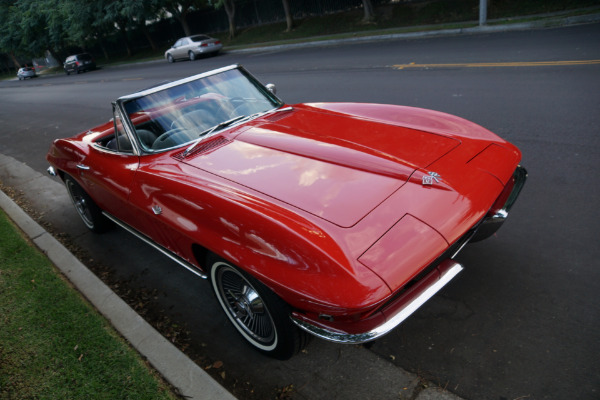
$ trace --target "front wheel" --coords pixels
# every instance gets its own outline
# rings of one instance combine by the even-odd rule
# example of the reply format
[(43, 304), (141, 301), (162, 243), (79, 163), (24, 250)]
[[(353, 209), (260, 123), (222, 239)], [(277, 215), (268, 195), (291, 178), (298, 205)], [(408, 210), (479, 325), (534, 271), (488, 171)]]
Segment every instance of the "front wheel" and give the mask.
[(289, 306), (285, 303), (274, 293), (258, 281), (223, 259), (216, 256), (209, 256), (209, 262), (211, 283), (215, 294), (230, 321), (247, 342), (260, 352), (271, 357), (282, 360), (288, 359), (301, 350), (308, 341), (308, 335), (296, 327), (291, 320)]
[(196, 60), (196, 55), (193, 51), (189, 51), (188, 56), (189, 56), (189, 60), (192, 61)]
[(94, 232), (99, 233), (107, 231), (111, 226), (111, 222), (102, 214), (101, 210), (91, 198), (77, 182), (71, 177), (67, 175), (65, 178), (65, 185), (72, 201), (79, 215), (87, 228)]
[(169, 53), (167, 56), (167, 60), (169, 63), (173, 63), (175, 61), (172, 55)]

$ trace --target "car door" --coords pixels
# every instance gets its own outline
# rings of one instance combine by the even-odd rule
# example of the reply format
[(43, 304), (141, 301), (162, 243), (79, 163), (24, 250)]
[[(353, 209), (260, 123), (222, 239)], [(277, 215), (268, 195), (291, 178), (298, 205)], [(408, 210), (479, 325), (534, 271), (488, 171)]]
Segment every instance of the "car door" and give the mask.
[(185, 42), (183, 47), (181, 48), (183, 49), (182, 54), (183, 52), (182, 56), (188, 57), (188, 54), (190, 50), (194, 47), (194, 43), (191, 39), (187, 38), (185, 38)]
[(181, 58), (185, 57), (185, 50), (183, 46), (184, 44), (184, 39), (179, 39), (175, 44), (174, 46), (173, 55), (176, 58)]
[(100, 207), (108, 213), (132, 226), (136, 225), (135, 220), (129, 202), (130, 187), (139, 165), (139, 156), (132, 145), (131, 140), (124, 127), (120, 113), (114, 109), (115, 140), (114, 146), (103, 146), (99, 144), (92, 144), (88, 155), (78, 166), (82, 180), (87, 191)]

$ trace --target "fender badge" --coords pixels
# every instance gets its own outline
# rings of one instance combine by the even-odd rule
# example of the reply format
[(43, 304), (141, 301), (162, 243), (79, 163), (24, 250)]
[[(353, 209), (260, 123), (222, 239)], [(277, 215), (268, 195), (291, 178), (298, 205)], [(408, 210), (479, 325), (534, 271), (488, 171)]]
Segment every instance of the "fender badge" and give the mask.
[(153, 211), (155, 215), (160, 215), (162, 212), (162, 210), (160, 206), (156, 205), (152, 206), (152, 211)]
[(441, 175), (435, 172), (428, 172), (428, 174), (423, 176), (422, 179), (422, 183), (424, 186), (427, 185), (433, 185), (433, 184), (435, 180), (435, 184), (440, 182)]

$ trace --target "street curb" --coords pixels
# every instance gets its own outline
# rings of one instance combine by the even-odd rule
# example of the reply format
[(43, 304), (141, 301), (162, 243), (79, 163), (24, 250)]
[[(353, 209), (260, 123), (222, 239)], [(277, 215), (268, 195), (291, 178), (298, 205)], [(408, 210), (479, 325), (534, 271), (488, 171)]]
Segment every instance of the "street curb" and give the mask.
[(269, 45), (240, 49), (224, 50), (228, 53), (248, 53), (266, 51), (274, 51), (301, 48), (321, 47), (332, 46), (341, 44), (380, 41), (387, 40), (410, 39), (467, 34), (481, 34), (514, 31), (547, 28), (598, 22), (600, 21), (600, 13), (566, 17), (560, 16), (543, 19), (537, 21), (508, 23), (499, 25), (487, 25), (464, 28), (455, 28), (432, 30), (425, 29), (420, 31), (400, 33), (392, 33), (388, 34), (382, 33), (366, 36), (339, 39), (319, 40), (305, 42), (274, 45)]
[(88, 300), (143, 357), (172, 385), (178, 390), (179, 394), (188, 399), (206, 399), (233, 400), (237, 399), (157, 331), (141, 317), (50, 234), (27, 214), (4, 193), (0, 190), (0, 206), (12, 220), (54, 264)]

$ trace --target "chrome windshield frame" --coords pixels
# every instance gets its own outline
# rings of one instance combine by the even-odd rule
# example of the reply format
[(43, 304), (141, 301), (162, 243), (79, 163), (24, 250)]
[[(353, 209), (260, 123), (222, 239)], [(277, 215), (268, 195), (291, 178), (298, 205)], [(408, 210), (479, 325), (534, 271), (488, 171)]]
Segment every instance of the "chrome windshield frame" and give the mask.
[[(125, 106), (127, 102), (145, 97), (166, 90), (180, 86), (199, 80), (233, 70), (237, 70), (248, 79), (250, 83), (254, 85), (274, 106), (272, 109), (266, 110), (263, 114), (275, 111), (283, 107), (286, 104), (250, 73), (241, 64), (234, 64), (229, 66), (206, 72), (181, 79), (171, 82), (163, 83), (135, 93), (119, 97), (116, 101), (113, 102), (113, 107), (117, 109), (122, 118), (122, 122), (129, 136), (133, 138), (135, 143), (134, 147), (138, 155), (145, 154), (156, 154), (176, 148), (193, 145), (211, 136), (207, 135), (196, 140), (179, 145), (155, 151), (145, 149), (140, 145), (138, 136), (134, 134), (135, 127), (128, 114)], [(259, 115), (244, 119), (240, 119), (240, 123), (246, 122), (255, 118)], [(224, 129), (235, 127), (239, 123), (234, 123)]]

